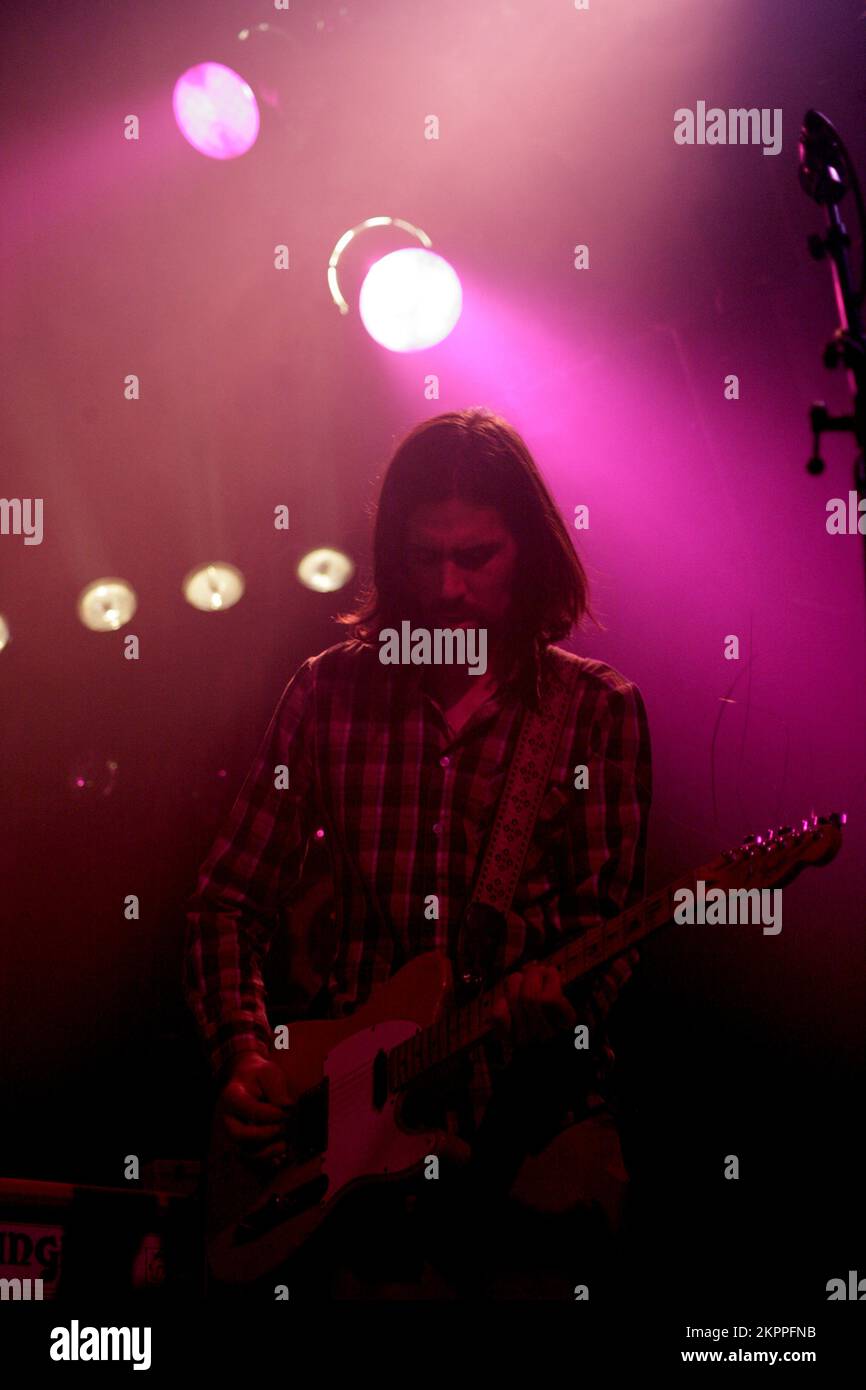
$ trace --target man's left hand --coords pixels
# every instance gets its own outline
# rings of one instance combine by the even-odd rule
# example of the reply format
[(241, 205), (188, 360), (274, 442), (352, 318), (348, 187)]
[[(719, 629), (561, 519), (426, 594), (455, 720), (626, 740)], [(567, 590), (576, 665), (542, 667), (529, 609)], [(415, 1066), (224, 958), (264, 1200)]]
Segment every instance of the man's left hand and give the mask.
[(491, 1013), (499, 1036), (517, 1046), (528, 1042), (546, 1040), (577, 1024), (577, 1015), (562, 991), (560, 971), (555, 967), (538, 962), (532, 962), (505, 977), (504, 983), (506, 995), (498, 1000)]
[[(492, 1015), (498, 1035), (516, 1046), (529, 1042), (546, 1040), (567, 1029), (573, 1029), (579, 1021), (578, 1015), (563, 993), (560, 972), (556, 967), (532, 962), (504, 978), (506, 995), (495, 1004)], [(585, 1000), (584, 1012), (591, 1028), (602, 1028), (613, 1004), (639, 961), (639, 953), (634, 948), (625, 955), (614, 960), (606, 973), (596, 980), (590, 997)]]

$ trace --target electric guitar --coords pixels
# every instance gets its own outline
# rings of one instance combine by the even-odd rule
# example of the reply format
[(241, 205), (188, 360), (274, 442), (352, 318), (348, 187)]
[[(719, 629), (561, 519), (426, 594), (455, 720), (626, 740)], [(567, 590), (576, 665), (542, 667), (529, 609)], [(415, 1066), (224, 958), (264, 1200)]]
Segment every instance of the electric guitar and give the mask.
[[(460, 1007), (454, 1007), (450, 961), (434, 951), (413, 958), (348, 1018), (291, 1024), (288, 1049), (271, 1048), (271, 1057), (285, 1070), (295, 1102), (286, 1121), (287, 1163), (276, 1171), (241, 1153), (224, 1130), (219, 1101), (215, 1108), (208, 1163), (206, 1236), (209, 1264), (215, 1279), (229, 1284), (255, 1280), (293, 1256), (350, 1191), (376, 1181), (402, 1180), (422, 1173), (427, 1156), (448, 1154), (452, 1137), (440, 1129), (410, 1129), (401, 1116), (414, 1087), (434, 1081), (447, 1065), (492, 1032), (491, 1013), (505, 989), (503, 980)], [(675, 894), (703, 880), (706, 889), (762, 889), (786, 884), (806, 866), (829, 864), (840, 848), (845, 817), (834, 814), (754, 837), (615, 917), (568, 938), (544, 960), (560, 969), (563, 991), (674, 920)]]

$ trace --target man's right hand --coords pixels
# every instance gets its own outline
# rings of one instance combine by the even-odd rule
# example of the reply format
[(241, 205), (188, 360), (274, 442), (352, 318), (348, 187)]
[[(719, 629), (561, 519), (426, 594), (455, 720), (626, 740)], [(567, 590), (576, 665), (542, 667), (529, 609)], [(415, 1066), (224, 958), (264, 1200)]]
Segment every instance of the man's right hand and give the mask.
[(254, 1052), (242, 1053), (233, 1064), (219, 1097), (219, 1104), (225, 1130), (241, 1152), (277, 1166), (286, 1156), (285, 1134), (287, 1114), (284, 1108), (295, 1101), (288, 1080), (278, 1064)]

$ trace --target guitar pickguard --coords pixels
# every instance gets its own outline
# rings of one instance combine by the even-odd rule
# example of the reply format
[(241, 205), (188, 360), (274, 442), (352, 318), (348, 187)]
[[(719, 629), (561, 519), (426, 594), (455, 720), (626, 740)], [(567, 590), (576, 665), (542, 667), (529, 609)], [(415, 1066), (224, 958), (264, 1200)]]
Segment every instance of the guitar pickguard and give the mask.
[(375, 1069), (377, 1056), (416, 1034), (418, 1024), (404, 1019), (375, 1024), (344, 1039), (326, 1055), (324, 1068), (329, 1094), (328, 1143), (321, 1166), (328, 1179), (328, 1202), (349, 1185), (366, 1177), (394, 1177), (403, 1175), (420, 1163), (436, 1141), (433, 1133), (407, 1133), (399, 1127), (399, 1113), (402, 1097), (385, 1095), (383, 1102), (377, 1103)]

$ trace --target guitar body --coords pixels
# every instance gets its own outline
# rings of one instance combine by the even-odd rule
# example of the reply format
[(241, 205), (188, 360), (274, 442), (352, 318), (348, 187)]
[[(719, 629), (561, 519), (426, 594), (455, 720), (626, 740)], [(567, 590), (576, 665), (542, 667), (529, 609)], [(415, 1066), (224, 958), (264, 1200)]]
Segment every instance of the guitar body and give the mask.
[[(467, 1146), (441, 1128), (411, 1128), (403, 1119), (413, 1085), (487, 1034), (500, 982), (468, 1004), (453, 1009), (451, 966), (445, 955), (429, 953), (416, 957), (374, 993), (363, 1007), (346, 1019), (291, 1025), (289, 1050), (272, 1050), (271, 1057), (285, 1070), (294, 1104), (287, 1126), (291, 1162), (275, 1170), (242, 1155), (225, 1132), (219, 1102), (215, 1111), (208, 1168), (207, 1237), (210, 1267), (216, 1279), (229, 1284), (256, 1280), (293, 1256), (349, 1192), (373, 1182), (405, 1179), (422, 1172), (426, 1155), (468, 1157)], [(615, 917), (587, 927), (544, 958), (559, 970), (563, 986), (580, 980), (671, 921), (678, 891), (697, 882), (706, 887), (749, 890), (790, 882), (805, 866), (829, 864), (840, 848), (845, 817), (835, 814), (745, 839), (740, 851), (730, 851)], [(553, 1169), (526, 1165), (513, 1192), (519, 1198), (544, 1197)], [(620, 1185), (624, 1177), (606, 1135), (598, 1134), (596, 1168)], [(561, 1139), (562, 1168), (567, 1174), (579, 1170), (570, 1135)], [(395, 1062), (393, 1078), (389, 1074), (389, 1053)]]
[(404, 1096), (377, 1095), (375, 1064), (388, 1050), (436, 1021), (450, 1000), (452, 981), (449, 961), (437, 952), (417, 956), (370, 996), (366, 1004), (346, 1019), (292, 1023), (288, 1050), (273, 1050), (271, 1056), (286, 1072), (293, 1095), (321, 1088), (315, 1108), (321, 1113), (308, 1115), (306, 1128), (312, 1145), (322, 1150), (276, 1171), (263, 1180), (267, 1165), (241, 1155), (224, 1130), (220, 1104), (215, 1108), (208, 1165), (207, 1234), (209, 1265), (216, 1280), (229, 1283), (257, 1280), (297, 1252), (347, 1193), (371, 1181), (398, 1180), (422, 1171), (426, 1154), (441, 1154), (449, 1137), (439, 1130), (409, 1131), (400, 1125)]

